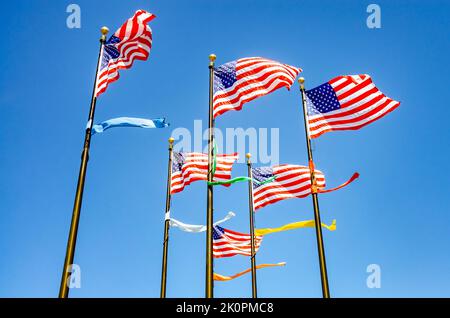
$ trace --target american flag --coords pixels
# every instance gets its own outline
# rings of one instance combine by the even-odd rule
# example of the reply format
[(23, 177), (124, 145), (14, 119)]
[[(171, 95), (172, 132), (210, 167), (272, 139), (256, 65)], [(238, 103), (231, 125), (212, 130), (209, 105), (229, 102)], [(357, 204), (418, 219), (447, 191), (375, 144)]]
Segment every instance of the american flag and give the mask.
[(315, 138), (329, 131), (342, 130), (356, 130), (384, 116), (398, 107), (400, 103), (385, 96), (373, 83), (370, 75), (351, 75), (347, 76), (339, 76), (313, 89), (306, 91), (307, 101), (310, 137)]
[(284, 87), (290, 88), (298, 75), (302, 70), (299, 68), (284, 64), (271, 60), (259, 57), (253, 57), (249, 58), (243, 58), (222, 65), (214, 69), (214, 85), (213, 108), (214, 118), (215, 118), (230, 110), (241, 110), (243, 104), (256, 98), (267, 94), (279, 88)]
[(104, 92), (105, 92), (109, 84), (119, 79), (119, 70), (131, 68), (134, 60), (147, 60), (152, 46), (152, 29), (146, 24), (155, 18), (154, 15), (143, 10), (139, 10), (135, 12), (134, 16), (125, 22), (105, 44), (99, 70), (95, 96), (97, 97)]
[[(297, 165), (284, 164), (271, 167), (266, 167), (252, 168), (253, 179), (258, 182), (253, 182), (253, 191), (254, 209), (256, 210), (281, 200), (292, 198), (302, 198), (311, 194), (311, 184), (309, 167)], [(315, 170), (315, 175), (317, 188), (321, 189), (325, 187), (325, 178), (322, 172), (318, 170)], [(263, 184), (260, 183), (272, 177), (276, 177), (274, 181)]]
[[(184, 188), (192, 182), (202, 180), (207, 180), (208, 172), (208, 155), (203, 153), (198, 153), (194, 152), (190, 153), (185, 153), (173, 152), (171, 188), (171, 193), (181, 192)], [(231, 173), (234, 162), (238, 159), (238, 153), (232, 154), (220, 154), (216, 155), (217, 160), (216, 171), (214, 177), (214, 181), (225, 181), (231, 179)]]
[[(251, 256), (251, 235), (237, 232), (226, 229), (216, 225), (213, 228), (213, 255), (215, 258), (228, 257), (234, 256), (238, 254), (247, 256)], [(263, 238), (263, 236), (259, 236), (255, 235), (255, 254), (259, 248)]]

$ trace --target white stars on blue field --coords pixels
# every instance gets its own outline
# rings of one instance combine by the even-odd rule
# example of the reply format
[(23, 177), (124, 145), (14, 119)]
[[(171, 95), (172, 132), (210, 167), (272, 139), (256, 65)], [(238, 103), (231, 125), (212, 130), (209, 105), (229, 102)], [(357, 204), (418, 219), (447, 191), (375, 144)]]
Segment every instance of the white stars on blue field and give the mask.
[(213, 238), (214, 240), (218, 240), (218, 239), (222, 238), (224, 231), (225, 230), (221, 227), (216, 225), (213, 228)]
[(111, 59), (115, 59), (119, 57), (120, 54), (118, 50), (115, 45), (121, 41), (119, 37), (114, 36), (110, 36), (112, 37), (105, 43), (101, 64), (101, 69), (103, 69), (108, 66), (108, 64)]
[(182, 153), (174, 152), (173, 152), (172, 171), (173, 172), (181, 172), (182, 170), (182, 168), (185, 162), (185, 159)]
[(255, 189), (261, 185), (263, 185), (261, 183), (274, 176), (272, 167), (261, 167), (259, 168), (252, 168), (253, 182), (252, 181), (253, 187), (253, 189)]
[(236, 61), (232, 61), (232, 62), (227, 63), (220, 66), (214, 69), (214, 92), (215, 92), (226, 89), (232, 86), (236, 81)]
[(325, 83), (313, 89), (306, 91), (307, 99), (307, 106), (309, 115), (314, 115), (322, 113), (327, 113), (336, 110), (340, 108), (340, 104), (334, 91), (332, 87), (329, 83)]

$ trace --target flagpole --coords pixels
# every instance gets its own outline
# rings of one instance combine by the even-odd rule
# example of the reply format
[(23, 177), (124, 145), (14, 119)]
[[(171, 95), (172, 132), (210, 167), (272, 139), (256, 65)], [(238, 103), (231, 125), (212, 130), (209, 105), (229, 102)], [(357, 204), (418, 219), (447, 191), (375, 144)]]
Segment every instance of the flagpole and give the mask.
[(323, 298), (330, 298), (328, 279), (324, 247), (321, 224), (321, 220), (319, 207), (318, 196), (317, 192), (316, 181), (314, 172), (315, 170), (311, 145), (311, 140), (309, 132), (309, 128), (307, 114), (307, 106), (306, 101), (305, 94), (304, 78), (300, 77), (298, 81), (300, 85), (300, 91), (301, 93), (304, 119), (304, 123), (308, 156), (309, 165), (311, 180), (312, 199), (313, 203), (314, 211), (315, 228), (317, 241), (318, 252), (319, 258), (322, 289)]
[(163, 254), (162, 263), (161, 286), (160, 294), (160, 298), (166, 298), (167, 267), (168, 247), (169, 236), (170, 222), (171, 195), (171, 189), (172, 167), (172, 162), (173, 146), (174, 138), (170, 137), (169, 140), (169, 155), (168, 164), (166, 200), (165, 216), (164, 229)]
[(248, 184), (249, 194), (249, 207), (250, 223), (249, 221), (250, 226), (251, 246), (251, 263), (252, 285), (252, 298), (257, 298), (257, 285), (256, 272), (255, 245), (254, 222), (254, 212), (253, 193), (252, 179), (253, 180), (252, 172), (251, 153), (246, 154), (247, 159), (248, 173), (249, 180)]
[(83, 148), (75, 198), (72, 217), (66, 251), (64, 266), (60, 285), (59, 298), (67, 298), (69, 294), (68, 280), (70, 275), (70, 271), (73, 264), (76, 244), (79, 221), (83, 195), (84, 186), (87, 168), (87, 164), (89, 159), (89, 153), (91, 137), (91, 132), (93, 124), (96, 104), (96, 98), (95, 94), (97, 85), (99, 69), (101, 65), (101, 61), (106, 40), (106, 36), (109, 31), (108, 27), (102, 27), (101, 30), (100, 47), (94, 84), (89, 113), (88, 122), (85, 133), (84, 147)]
[[(206, 275), (205, 298), (213, 298), (213, 289), (214, 285), (213, 276), (213, 186), (208, 183), (207, 190), (207, 219), (206, 248)], [(213, 166), (213, 162), (214, 128), (213, 105), (214, 63), (216, 59), (216, 55), (212, 54), (209, 57), (210, 62), (209, 63), (209, 128), (208, 151), (208, 182), (213, 182), (213, 177), (212, 170)]]

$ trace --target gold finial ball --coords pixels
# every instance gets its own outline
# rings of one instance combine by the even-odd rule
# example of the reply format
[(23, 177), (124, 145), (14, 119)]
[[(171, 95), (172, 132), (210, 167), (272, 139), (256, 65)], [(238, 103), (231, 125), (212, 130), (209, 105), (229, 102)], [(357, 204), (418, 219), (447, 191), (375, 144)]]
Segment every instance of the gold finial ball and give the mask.
[(174, 142), (174, 138), (172, 137), (170, 137), (168, 141), (170, 141), (168, 142), (172, 144)]
[(304, 84), (305, 80), (304, 77), (300, 77), (298, 80), (298, 81), (300, 84)]
[(246, 156), (246, 158), (250, 159), (251, 157), (251, 153), (247, 153)]
[(104, 25), (101, 29), (101, 33), (104, 35), (107, 35), (109, 31), (109, 28), (105, 26)]
[(214, 62), (216, 59), (216, 55), (214, 54), (210, 54), (209, 56), (209, 60), (212, 62)]

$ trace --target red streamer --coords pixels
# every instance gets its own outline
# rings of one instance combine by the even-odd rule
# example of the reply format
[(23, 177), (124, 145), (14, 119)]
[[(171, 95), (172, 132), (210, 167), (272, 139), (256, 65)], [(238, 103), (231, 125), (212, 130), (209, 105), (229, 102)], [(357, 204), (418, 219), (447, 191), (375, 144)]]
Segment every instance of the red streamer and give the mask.
[(353, 182), (355, 180), (360, 177), (359, 173), (355, 172), (349, 180), (337, 187), (330, 189), (317, 189), (317, 193), (326, 193), (341, 189), (342, 188)]

